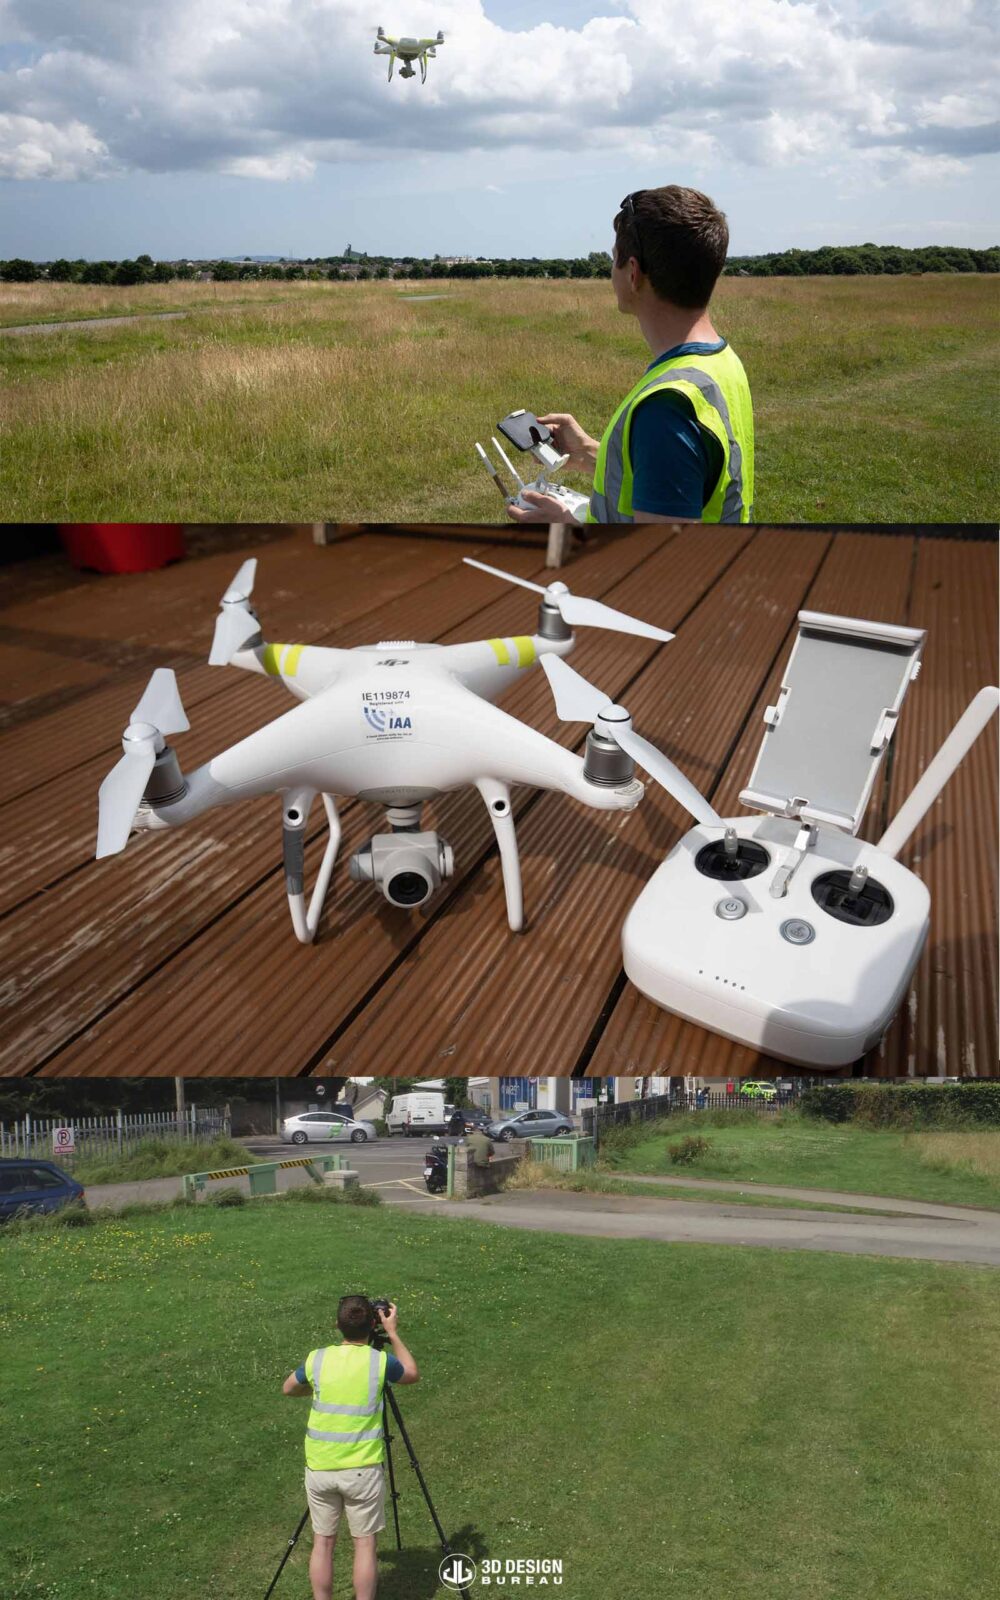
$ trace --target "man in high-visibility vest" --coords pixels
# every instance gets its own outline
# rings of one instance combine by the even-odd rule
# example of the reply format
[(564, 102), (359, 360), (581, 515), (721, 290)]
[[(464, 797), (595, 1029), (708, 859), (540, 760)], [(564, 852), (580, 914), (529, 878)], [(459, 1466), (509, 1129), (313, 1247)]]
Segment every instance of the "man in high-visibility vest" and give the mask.
[(693, 189), (671, 186), (628, 194), (616, 216), (612, 280), (619, 311), (635, 317), (654, 360), (614, 412), (600, 441), (591, 437), (571, 414), (559, 412), (541, 417), (570, 466), (593, 475), (592, 491), (586, 516), (571, 520), (560, 500), (525, 490), (534, 510), (507, 507), (514, 521), (626, 523), (676, 520), (750, 522), (754, 495), (754, 429), (749, 384), (738, 356), (714, 328), (707, 307), (725, 262), (729, 240), (727, 220), (708, 197)]
[[(289, 1396), (312, 1396), (305, 1442), (306, 1489), (314, 1538), (309, 1570), (314, 1600), (332, 1600), (334, 1550), (341, 1518), (345, 1514), (354, 1545), (353, 1578), (356, 1600), (374, 1600), (377, 1583), (376, 1536), (385, 1526), (384, 1443), (382, 1397), (385, 1383), (413, 1384), (419, 1380), (417, 1364), (398, 1334), (396, 1304), (387, 1313), (377, 1312), (365, 1295), (347, 1295), (338, 1302), (337, 1323), (343, 1342), (311, 1351), (304, 1362), (284, 1380), (283, 1393)], [(393, 1353), (374, 1348), (369, 1340), (377, 1315)]]

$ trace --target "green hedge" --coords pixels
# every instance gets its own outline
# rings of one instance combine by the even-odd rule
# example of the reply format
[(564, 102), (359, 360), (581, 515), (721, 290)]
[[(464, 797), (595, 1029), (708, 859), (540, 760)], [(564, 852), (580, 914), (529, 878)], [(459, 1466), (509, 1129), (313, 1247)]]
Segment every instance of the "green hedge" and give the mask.
[(966, 1123), (1000, 1125), (1000, 1080), (970, 1080), (965, 1082), (939, 1085), (919, 1084), (872, 1084), (848, 1082), (827, 1086), (816, 1086), (805, 1091), (799, 1103), (805, 1115), (836, 1122), (852, 1121), (873, 1126), (944, 1126)]

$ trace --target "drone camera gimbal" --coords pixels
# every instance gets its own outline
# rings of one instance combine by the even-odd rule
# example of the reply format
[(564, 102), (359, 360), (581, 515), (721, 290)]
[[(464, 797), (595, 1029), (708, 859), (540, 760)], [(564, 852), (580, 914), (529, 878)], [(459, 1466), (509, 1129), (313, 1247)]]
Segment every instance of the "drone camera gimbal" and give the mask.
[(371, 882), (378, 886), (389, 904), (399, 909), (411, 909), (425, 903), (454, 871), (454, 856), (451, 846), (433, 831), (419, 831), (419, 806), (407, 808), (417, 814), (412, 822), (398, 823), (393, 814), (405, 808), (390, 808), (389, 819), (394, 831), (374, 835), (366, 845), (352, 855), (348, 865), (349, 878), (356, 882)]

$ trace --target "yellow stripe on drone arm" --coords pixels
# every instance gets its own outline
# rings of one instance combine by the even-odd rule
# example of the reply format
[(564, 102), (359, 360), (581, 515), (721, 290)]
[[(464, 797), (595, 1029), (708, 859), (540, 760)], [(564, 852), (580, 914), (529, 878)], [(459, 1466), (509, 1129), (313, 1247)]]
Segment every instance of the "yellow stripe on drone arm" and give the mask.
[(511, 661), (510, 654), (505, 640), (498, 638), (492, 638), (488, 642), (494, 653), (500, 665), (510, 665)]
[(269, 676), (296, 677), (300, 657), (305, 646), (301, 644), (290, 645), (282, 643), (266, 645), (263, 650), (261, 660), (264, 670)]
[(511, 640), (517, 652), (517, 665), (523, 668), (532, 665), (536, 658), (536, 653), (532, 638), (526, 636), (516, 636)]

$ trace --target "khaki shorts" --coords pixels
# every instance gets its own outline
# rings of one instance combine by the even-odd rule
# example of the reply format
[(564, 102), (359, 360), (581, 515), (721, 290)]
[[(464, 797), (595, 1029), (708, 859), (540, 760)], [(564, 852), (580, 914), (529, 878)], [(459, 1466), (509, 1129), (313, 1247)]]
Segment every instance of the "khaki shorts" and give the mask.
[(385, 1477), (383, 1464), (361, 1468), (329, 1471), (306, 1468), (305, 1484), (313, 1531), (318, 1534), (333, 1537), (337, 1535), (342, 1513), (346, 1511), (348, 1527), (353, 1538), (376, 1534), (385, 1528)]

